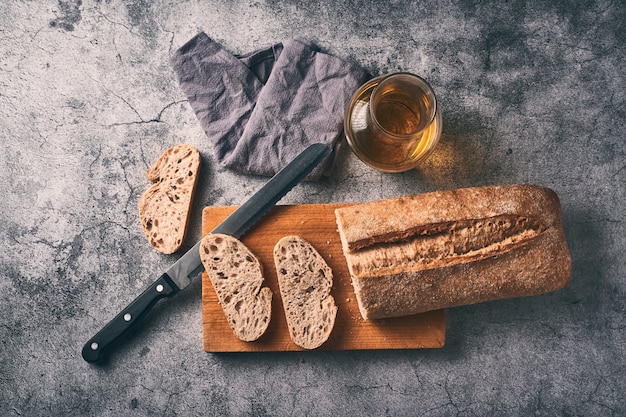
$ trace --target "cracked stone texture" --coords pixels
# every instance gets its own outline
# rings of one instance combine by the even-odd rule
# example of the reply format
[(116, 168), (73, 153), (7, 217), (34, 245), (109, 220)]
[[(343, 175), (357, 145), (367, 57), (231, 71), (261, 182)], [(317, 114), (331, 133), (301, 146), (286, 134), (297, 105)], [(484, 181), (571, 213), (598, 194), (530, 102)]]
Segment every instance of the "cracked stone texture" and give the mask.
[[(253, 2), (209, 1), (37, 1), (5, 0), (0, 3), (0, 209), (0, 416), (288, 415), (481, 415), (626, 415), (625, 226), (625, 95), (626, 7), (623, 2), (509, 1), (394, 1), (356, 0), (341, 4), (282, 0)], [(375, 74), (409, 70), (428, 78), (440, 98), (444, 116), (444, 134), (436, 153), (418, 170), (398, 175), (374, 172), (344, 150), (332, 178), (300, 185), (284, 198), (285, 203), (317, 203), (370, 200), (441, 189), (487, 184), (534, 183), (553, 188), (561, 198), (565, 231), (573, 258), (572, 285), (549, 295), (456, 308), (447, 311), (447, 346), (436, 350), (209, 355), (201, 350), (201, 286), (199, 280), (169, 302), (160, 303), (134, 335), (101, 366), (88, 365), (80, 358), (81, 345), (181, 255), (164, 256), (152, 250), (145, 240), (137, 216), (137, 201), (149, 185), (143, 174), (166, 147), (188, 142), (200, 149), (204, 163), (187, 246), (200, 237), (200, 206), (240, 204), (266, 180), (227, 172), (215, 164), (212, 151), (169, 67), (168, 56), (201, 30), (239, 54), (299, 35), (311, 39), (326, 51), (358, 63)]]

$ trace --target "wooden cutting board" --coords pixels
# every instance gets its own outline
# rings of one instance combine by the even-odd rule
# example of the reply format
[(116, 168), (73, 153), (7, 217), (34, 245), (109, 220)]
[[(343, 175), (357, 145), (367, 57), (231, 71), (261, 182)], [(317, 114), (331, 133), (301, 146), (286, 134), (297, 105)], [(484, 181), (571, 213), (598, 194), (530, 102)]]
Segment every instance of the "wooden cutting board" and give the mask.
[[(298, 351), (302, 349), (293, 343), (290, 338), (283, 309), (273, 258), (273, 247), (279, 239), (287, 235), (296, 234), (307, 240), (316, 248), (332, 269), (334, 274), (334, 284), (331, 292), (338, 308), (334, 330), (328, 340), (320, 349), (325, 350), (406, 349), (421, 348), (439, 348), (445, 345), (445, 321), (444, 310), (391, 319), (365, 321), (360, 314), (351, 283), (347, 265), (343, 253), (333, 210), (343, 204), (288, 205), (275, 206), (240, 239), (260, 258), (265, 274), (265, 284), (273, 291), (272, 316), (268, 331), (256, 342), (242, 342), (235, 337), (227, 322), (207, 273), (202, 274), (202, 322), (204, 351), (212, 352)], [(203, 237), (238, 207), (232, 206), (214, 206), (203, 209), (202, 225)]]

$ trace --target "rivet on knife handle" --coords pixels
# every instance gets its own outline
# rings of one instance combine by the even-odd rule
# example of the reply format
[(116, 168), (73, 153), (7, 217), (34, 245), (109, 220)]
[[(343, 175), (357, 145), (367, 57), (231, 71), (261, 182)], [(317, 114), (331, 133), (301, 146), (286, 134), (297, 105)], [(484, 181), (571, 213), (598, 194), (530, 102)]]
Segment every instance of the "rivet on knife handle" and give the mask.
[(82, 350), (82, 356), (84, 360), (91, 363), (100, 361), (105, 350), (123, 334), (129, 329), (162, 298), (168, 297), (179, 291), (166, 273), (165, 273), (122, 311), (101, 330), (85, 344)]

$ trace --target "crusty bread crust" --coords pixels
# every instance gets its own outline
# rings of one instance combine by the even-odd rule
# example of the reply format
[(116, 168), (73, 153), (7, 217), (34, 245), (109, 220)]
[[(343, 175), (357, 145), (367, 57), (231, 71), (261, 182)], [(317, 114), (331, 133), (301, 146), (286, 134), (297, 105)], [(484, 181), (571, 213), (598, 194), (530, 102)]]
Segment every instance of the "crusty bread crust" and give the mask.
[(162, 253), (170, 254), (176, 251), (182, 246), (188, 227), (191, 207), (197, 181), (201, 160), (200, 154), (195, 147), (185, 144), (180, 144), (167, 149), (159, 158), (154, 165), (147, 170), (146, 175), (148, 180), (155, 183), (142, 196), (138, 204), (140, 221), (144, 232), (151, 246)]
[(267, 287), (262, 287), (264, 280), (262, 265), (259, 260), (244, 243), (231, 236), (222, 234), (208, 234), (202, 240), (199, 251), (201, 260), (209, 277), (228, 322), (236, 337), (243, 341), (250, 342), (256, 340), (265, 333), (270, 323), (271, 313), (272, 291)]
[(509, 185), (466, 188), (403, 197), (339, 208), (335, 212), (344, 251), (361, 313), (365, 320), (414, 314), (426, 311), (499, 299), (541, 294), (562, 288), (570, 282), (571, 260), (563, 230), (558, 196), (552, 190), (532, 185)]
[(333, 284), (333, 274), (331, 269), (316, 249), (307, 241), (299, 236), (292, 235), (284, 237), (277, 242), (274, 248), (273, 254), (283, 306), (287, 321), (290, 337), (295, 344), (305, 349), (314, 349), (322, 345), (329, 337), (333, 329), (337, 312), (337, 308), (331, 292)]

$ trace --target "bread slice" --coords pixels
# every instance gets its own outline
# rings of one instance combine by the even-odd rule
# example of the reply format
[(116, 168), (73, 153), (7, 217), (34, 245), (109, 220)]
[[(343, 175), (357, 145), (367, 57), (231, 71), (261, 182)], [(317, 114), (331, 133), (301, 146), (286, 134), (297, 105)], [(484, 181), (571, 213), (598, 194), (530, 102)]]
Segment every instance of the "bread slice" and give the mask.
[(559, 199), (554, 191), (540, 186), (514, 184), (503, 186), (487, 186), (441, 191), (397, 198), (339, 208), (335, 212), (344, 253), (361, 313), (366, 320), (414, 314), (427, 311), (500, 299), (542, 294), (562, 288), (570, 282), (571, 260), (562, 225)]
[(169, 148), (162, 154), (154, 165), (147, 170), (146, 175), (148, 180), (155, 183), (142, 196), (138, 204), (140, 221), (144, 232), (151, 246), (162, 253), (171, 254), (178, 250), (183, 244), (189, 222), (189, 216), (193, 197), (198, 178), (198, 174), (201, 163), (200, 155), (197, 149), (191, 145), (181, 144)]
[(267, 287), (261, 288), (264, 280), (262, 265), (257, 257), (239, 240), (231, 236), (222, 234), (208, 234), (202, 240), (199, 251), (201, 260), (209, 277), (228, 322), (236, 337), (243, 341), (250, 342), (256, 340), (264, 334), (270, 322), (271, 314), (272, 291)]
[(276, 267), (279, 286), (289, 331), (290, 337), (295, 344), (306, 349), (314, 349), (322, 345), (329, 337), (333, 329), (337, 312), (334, 298), (330, 294), (333, 283), (333, 275), (332, 270), (321, 256), (309, 242), (298, 236), (286, 236), (277, 242), (274, 248), (274, 260)]

